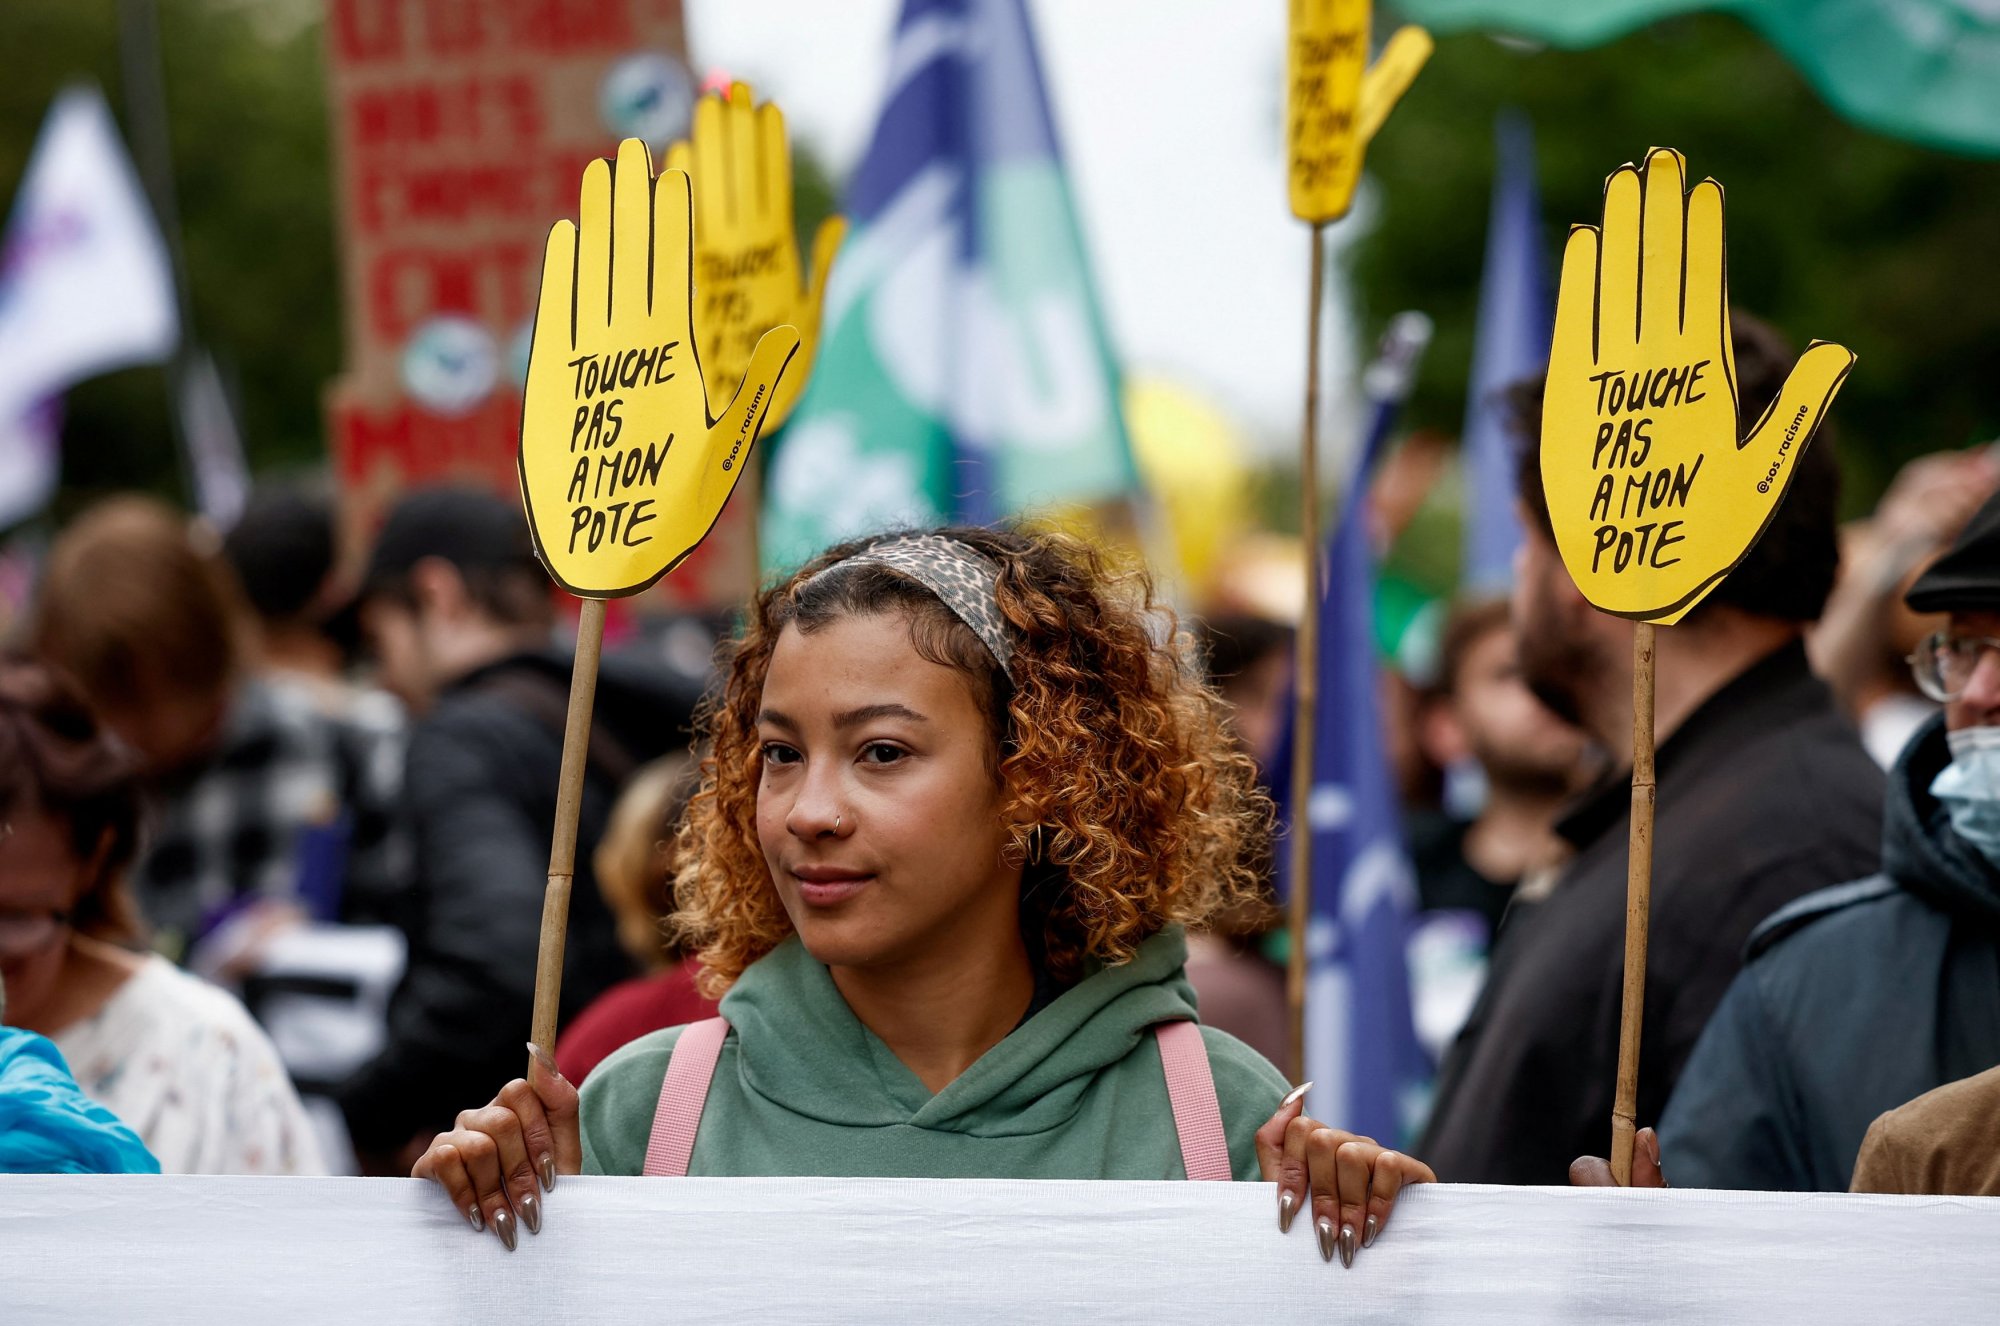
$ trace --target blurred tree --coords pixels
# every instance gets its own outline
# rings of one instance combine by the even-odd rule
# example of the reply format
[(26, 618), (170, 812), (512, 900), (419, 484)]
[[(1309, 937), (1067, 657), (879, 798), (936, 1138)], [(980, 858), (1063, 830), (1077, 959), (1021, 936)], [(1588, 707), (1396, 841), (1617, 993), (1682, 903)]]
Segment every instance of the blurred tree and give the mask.
[[(167, 0), (159, 6), (160, 43), (174, 169), (195, 327), (236, 392), (246, 448), (254, 468), (313, 463), (323, 454), (320, 392), (339, 358), (338, 284), (332, 225), (328, 130), (317, 5), (291, 0)], [(98, 84), (126, 126), (116, 0), (8, 0), (0, 9), (0, 48), (15, 54), (0, 88), (0, 197), (13, 197), (50, 100), (66, 84), (83, 79)], [(163, 370), (144, 367), (81, 383), (67, 398), (59, 517), (104, 490), (141, 487), (184, 499)]]
[(1501, 106), (1518, 106), (1534, 120), (1552, 281), (1568, 224), (1600, 220), (1602, 181), (1612, 168), (1662, 143), (1686, 152), (1693, 178), (1712, 174), (1727, 187), (1730, 292), (1734, 305), (1769, 318), (1801, 344), (1815, 336), (1845, 343), (1860, 359), (1832, 415), (1847, 471), (1847, 509), (1864, 511), (1900, 462), (1920, 452), (1990, 440), (2000, 433), (2000, 376), (1990, 369), (2000, 341), (2000, 305), (1981, 276), (2000, 214), (2000, 163), (1954, 157), (1859, 130), (1834, 116), (1778, 53), (1734, 18), (1701, 16), (1664, 23), (1602, 48), (1572, 53), (1468, 34), (1446, 38), (1368, 155), (1380, 211), (1354, 259), (1354, 283), (1370, 324), (1401, 308), (1425, 309), (1438, 330), (1405, 422), (1457, 432), (1462, 422), (1493, 162), (1493, 119)]

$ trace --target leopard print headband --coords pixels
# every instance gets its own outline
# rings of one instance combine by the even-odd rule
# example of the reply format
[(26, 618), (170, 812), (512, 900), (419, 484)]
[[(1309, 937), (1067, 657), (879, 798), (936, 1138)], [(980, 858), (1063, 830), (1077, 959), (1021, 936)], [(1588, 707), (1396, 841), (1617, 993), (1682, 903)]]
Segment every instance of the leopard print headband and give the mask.
[(964, 544), (939, 534), (899, 537), (872, 546), (819, 572), (808, 585), (839, 569), (861, 565), (882, 565), (912, 579), (930, 591), (979, 638), (1005, 673), (1010, 671), (1012, 645), (997, 602), (998, 567), (988, 558)]

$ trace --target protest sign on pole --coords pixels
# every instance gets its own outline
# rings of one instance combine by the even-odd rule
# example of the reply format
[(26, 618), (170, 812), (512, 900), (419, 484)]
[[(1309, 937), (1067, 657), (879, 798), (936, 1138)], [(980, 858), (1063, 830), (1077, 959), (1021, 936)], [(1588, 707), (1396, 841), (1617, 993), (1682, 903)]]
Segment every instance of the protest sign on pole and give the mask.
[(1290, 950), (1287, 979), (1291, 1038), (1289, 1072), (1299, 1081), (1305, 1071), (1304, 1016), (1307, 976), (1304, 937), (1310, 923), (1311, 834), (1304, 817), (1314, 765), (1313, 739), (1317, 701), (1317, 619), (1320, 608), (1320, 554), (1317, 453), (1318, 382), (1323, 301), (1325, 227), (1350, 209), (1366, 147), (1429, 55), (1433, 43), (1421, 29), (1406, 27), (1395, 33), (1374, 65), (1368, 65), (1370, 0), (1291, 0), (1288, 39), (1286, 122), (1289, 199), (1294, 216), (1309, 223), (1311, 239), (1308, 304), (1307, 370), (1300, 458), (1301, 541), (1305, 552), (1304, 602), (1296, 644), (1292, 782), (1294, 815), (1290, 839)]
[(1580, 593), (1598, 610), (1634, 620), (1634, 726), (1624, 987), (1611, 1165), (1620, 1184), (1630, 1181), (1650, 896), (1654, 787), (1654, 627), (1678, 622), (1748, 554), (1777, 508), (1805, 450), (1855, 361), (1840, 345), (1816, 341), (1801, 355), (1772, 406), (1741, 436), (1727, 293), (1722, 186), (1711, 178), (1685, 189), (1685, 160), (1673, 149), (1655, 148), (1640, 167), (1624, 164), (1606, 180), (1602, 226), (1573, 225), (1565, 247), (1544, 400), (1540, 466), (1557, 548)]
[(802, 271), (794, 211), (791, 154), (783, 112), (772, 102), (756, 105), (749, 85), (734, 81), (724, 94), (704, 95), (696, 104), (690, 137), (669, 146), (664, 167), (686, 171), (693, 187), (696, 303), (695, 334), (711, 400), (733, 396), (766, 329), (788, 325), (799, 331), (799, 355), (772, 398), (764, 427), (771, 432), (785, 423), (806, 385), (817, 347), (820, 318), (828, 277), (847, 226), (838, 214), (823, 221), (815, 235), (810, 272)]
[[(827, 280), (847, 226), (838, 214), (826, 219), (815, 234), (809, 280), (801, 270), (794, 209), (791, 153), (783, 113), (771, 102), (756, 106), (749, 85), (737, 81), (718, 94), (702, 96), (696, 105), (690, 137), (669, 147), (665, 165), (689, 174), (695, 199), (695, 334), (711, 400), (733, 395), (765, 330), (792, 325), (801, 337), (798, 357), (781, 382), (764, 422), (772, 434), (790, 417), (815, 362)], [(741, 523), (753, 552), (748, 562), (755, 567), (759, 469), (753, 466), (742, 510), (751, 513)]]
[(694, 325), (694, 225), (689, 176), (671, 168), (655, 178), (646, 142), (627, 138), (613, 163), (594, 158), (584, 170), (576, 224), (561, 219), (549, 230), (529, 351), (517, 457), (520, 490), (538, 555), (556, 583), (584, 600), (572, 675), (535, 987), (532, 1039), (545, 1050), (553, 1046), (581, 793), (607, 599), (639, 593), (682, 562), (707, 536), (745, 469), (800, 340), (791, 326), (773, 328), (757, 340), (733, 395), (717, 409), (706, 385)]

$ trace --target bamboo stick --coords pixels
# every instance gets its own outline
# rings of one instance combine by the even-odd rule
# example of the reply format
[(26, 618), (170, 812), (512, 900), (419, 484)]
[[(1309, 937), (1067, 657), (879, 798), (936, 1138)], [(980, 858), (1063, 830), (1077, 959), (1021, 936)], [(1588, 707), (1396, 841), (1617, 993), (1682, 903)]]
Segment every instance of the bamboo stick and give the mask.
[(582, 601), (564, 735), (556, 811), (541, 926), (532, 1017), (532, 1042), (552, 1056), (555, 1043), (581, 800), (606, 614), (605, 600), (586, 598)]
[(1309, 811), (1314, 765), (1318, 687), (1318, 618), (1320, 606), (1321, 561), (1317, 453), (1320, 341), (1324, 279), (1324, 222), (1310, 226), (1311, 246), (1307, 368), (1300, 459), (1301, 540), (1304, 554), (1304, 603), (1297, 634), (1294, 658), (1294, 714), (1291, 782), (1290, 889), (1287, 995), (1289, 1016), (1291, 1080), (1296, 1083), (1307, 1080), (1304, 1020), (1307, 977), (1307, 936), (1311, 918), (1312, 840)]
[(1620, 1036), (1610, 1164), (1615, 1181), (1623, 1187), (1630, 1184), (1636, 1133), (1636, 1100), (1649, 928), (1653, 836), (1656, 793), (1654, 760), (1655, 626), (1641, 621), (1634, 629), (1633, 682), (1633, 746), (1625, 944)]

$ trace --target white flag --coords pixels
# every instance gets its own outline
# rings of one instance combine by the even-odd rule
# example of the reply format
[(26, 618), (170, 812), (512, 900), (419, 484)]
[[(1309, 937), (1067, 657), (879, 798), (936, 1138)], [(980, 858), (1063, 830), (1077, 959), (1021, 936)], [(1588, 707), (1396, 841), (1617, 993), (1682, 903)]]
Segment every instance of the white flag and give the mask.
[(251, 481), (231, 403), (212, 356), (205, 350), (197, 351), (181, 384), (180, 411), (199, 512), (225, 533), (237, 522), (247, 501)]
[[(108, 108), (95, 88), (74, 87), (59, 95), (47, 116), (15, 201), (0, 259), (0, 439), (17, 433), (15, 423), (36, 404), (91, 375), (132, 364), (165, 360), (180, 336), (169, 256)], [(0, 492), (0, 510), (16, 508), (29, 493)], [(0, 473), (35, 475), (35, 465), (0, 462)]]

